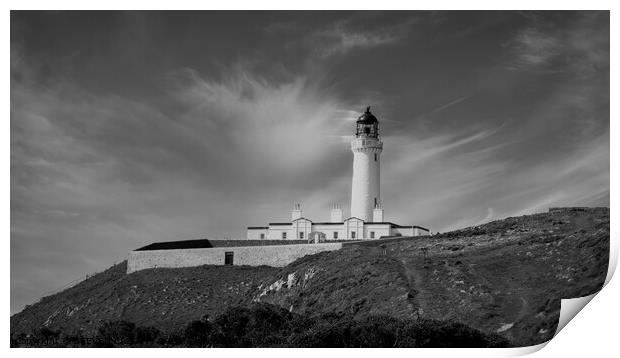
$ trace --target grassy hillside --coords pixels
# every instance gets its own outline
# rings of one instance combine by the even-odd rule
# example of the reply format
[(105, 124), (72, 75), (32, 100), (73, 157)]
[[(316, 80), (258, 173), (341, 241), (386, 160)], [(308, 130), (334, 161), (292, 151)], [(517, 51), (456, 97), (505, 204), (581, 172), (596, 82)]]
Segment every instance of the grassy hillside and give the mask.
[(59, 329), (64, 332), (93, 334), (104, 321), (125, 320), (141, 325), (153, 325), (166, 332), (180, 329), (191, 320), (199, 319), (205, 315), (213, 316), (232, 305), (242, 305), (248, 303), (252, 292), (256, 289), (256, 283), (259, 278), (276, 270), (269, 267), (230, 267), (205, 266), (177, 269), (158, 268), (126, 274), (126, 262), (123, 262), (66, 290), (51, 296), (43, 298), (40, 302), (26, 307), (23, 311), (11, 317), (11, 333), (28, 333), (40, 327), (47, 327), (53, 330)]
[(330, 313), (338, 316), (361, 317), (368, 315), (385, 314), (402, 318), (415, 318), (415, 312), (411, 293), (414, 289), (408, 280), (404, 269), (398, 260), (383, 254), (381, 250), (353, 245), (338, 251), (326, 252), (302, 258), (264, 279), (253, 296), (252, 301), (279, 305), (299, 314), (311, 314)]
[(426, 319), (464, 323), (488, 334), (498, 334), (517, 345), (537, 344), (552, 338), (559, 317), (560, 299), (587, 295), (600, 289), (606, 276), (609, 252), (609, 208), (564, 210), (506, 219), (479, 226), (428, 237), (346, 245), (342, 250), (307, 256), (283, 268), (216, 267), (212, 266), (177, 269), (152, 269), (124, 275), (125, 264), (118, 265), (70, 289), (46, 298), (11, 317), (11, 335), (30, 332), (45, 325), (53, 329), (93, 331), (104, 321), (123, 319), (141, 325), (153, 325), (164, 331), (174, 331), (207, 313), (212, 317), (232, 306), (247, 306), (251, 303), (274, 304), (292, 313), (309, 317), (327, 315), (336, 319), (347, 318), (363, 320), (370, 315), (382, 315), (407, 320)]
[(419, 317), (463, 322), (484, 332), (500, 334), (518, 345), (532, 345), (551, 339), (555, 331), (559, 317), (560, 299), (578, 297), (594, 293), (602, 287), (606, 275), (609, 255), (609, 208), (597, 208), (584, 210), (567, 210), (499, 220), (483, 225), (434, 236), (415, 239), (401, 239), (350, 245), (339, 251), (306, 257), (282, 269), (263, 282), (255, 301), (273, 303), (302, 313), (333, 312), (354, 315), (383, 313), (399, 317)]

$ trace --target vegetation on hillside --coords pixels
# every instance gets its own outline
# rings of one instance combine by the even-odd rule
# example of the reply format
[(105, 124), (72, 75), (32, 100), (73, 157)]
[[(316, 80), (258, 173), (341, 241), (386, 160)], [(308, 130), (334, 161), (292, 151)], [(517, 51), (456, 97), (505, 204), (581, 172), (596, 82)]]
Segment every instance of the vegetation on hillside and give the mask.
[(609, 208), (579, 208), (498, 220), (487, 224), (429, 237), (368, 242), (361, 245), (349, 245), (341, 250), (303, 258), (273, 274), (262, 282), (254, 300), (276, 304), (302, 314), (317, 312), (345, 312), (350, 315), (370, 314), (386, 314), (401, 318), (421, 318), (463, 322), (484, 332), (500, 334), (518, 346), (534, 345), (551, 339), (555, 333), (559, 317), (561, 299), (579, 297), (594, 293), (602, 288), (607, 272), (609, 256)]
[(188, 322), (200, 318), (205, 315), (214, 316), (230, 306), (246, 304), (250, 302), (249, 296), (256, 288), (256, 283), (266, 275), (277, 270), (271, 267), (215, 266), (205, 266), (177, 269), (160, 268), (144, 270), (126, 275), (126, 262), (122, 262), (101, 273), (92, 277), (73, 287), (48, 297), (44, 297), (40, 302), (26, 307), (23, 311), (11, 317), (11, 332), (22, 333), (32, 332), (42, 327), (72, 333), (94, 334), (102, 323), (108, 321), (126, 320), (142, 326), (155, 326), (164, 332), (173, 331), (180, 328)]
[[(581, 208), (510, 218), (430, 237), (408, 238), (345, 245), (344, 249), (304, 257), (283, 268), (206, 266), (189, 268), (144, 270), (127, 275), (125, 263), (120, 264), (69, 289), (44, 299), (11, 317), (11, 337), (46, 337), (58, 333), (60, 337), (107, 335), (101, 332), (123, 332), (136, 337), (168, 337), (172, 346), (225, 345), (212, 332), (235, 324), (237, 318), (265, 314), (275, 337), (257, 337), (242, 330), (243, 342), (263, 346), (312, 345), (361, 346), (375, 345), (422, 346), (424, 332), (431, 331), (434, 338), (444, 334), (454, 344), (471, 332), (478, 332), (488, 339), (488, 344), (533, 345), (551, 339), (557, 326), (561, 299), (588, 295), (601, 289), (606, 276), (609, 256), (609, 208)], [(163, 344), (156, 339), (135, 338), (130, 345)], [(208, 340), (196, 332), (211, 326)], [(374, 335), (387, 330), (385, 341)], [(254, 307), (272, 307), (265, 312)], [(504, 341), (488, 338), (502, 336)], [(412, 337), (416, 339), (415, 344), (406, 340)], [(203, 316), (216, 318), (204, 321)]]
[(139, 326), (127, 321), (102, 322), (95, 335), (69, 334), (44, 328), (29, 336), (23, 334), (11, 339), (11, 347), (193, 347), (331, 347), (335, 348), (376, 347), (505, 347), (509, 345), (508, 341), (499, 335), (486, 334), (459, 323), (428, 320), (403, 320), (390, 316), (367, 316), (356, 319), (346, 316), (328, 314), (312, 317), (292, 313), (280, 307), (266, 304), (253, 304), (246, 307), (232, 307), (211, 321), (206, 317), (188, 323), (182, 331), (165, 334), (153, 326)]

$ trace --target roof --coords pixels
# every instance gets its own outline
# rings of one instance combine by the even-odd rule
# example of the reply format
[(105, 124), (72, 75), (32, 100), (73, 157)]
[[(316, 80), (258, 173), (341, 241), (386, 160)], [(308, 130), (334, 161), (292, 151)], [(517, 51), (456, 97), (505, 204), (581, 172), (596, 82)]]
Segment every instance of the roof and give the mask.
[[(363, 221), (365, 225), (390, 225), (391, 228), (415, 228), (426, 231), (429, 231), (429, 229), (420, 226), (412, 225), (402, 225), (396, 224), (392, 222), (365, 222), (361, 219), (356, 217), (350, 217), (344, 220), (345, 222), (352, 219)], [(300, 218), (295, 220), (303, 219), (311, 221), (313, 225), (343, 225), (344, 222), (312, 222), (311, 220), (304, 218)], [(292, 222), (287, 222), (283, 223), (269, 223), (269, 226), (287, 226), (292, 225)], [(268, 227), (248, 227), (248, 229), (268, 229)]]
[(291, 225), (295, 222), (300, 220), (304, 220), (309, 221), (312, 223), (312, 220), (309, 219), (304, 217), (300, 217), (300, 218), (295, 219), (290, 222), (277, 222), (269, 223), (269, 226), (276, 226)]
[[(388, 225), (392, 227), (402, 227), (399, 225), (389, 222), (366, 222), (363, 224), (368, 225)], [(402, 226), (404, 229), (406, 227), (412, 227), (410, 226)]]
[(370, 105), (363, 114), (357, 119), (357, 123), (367, 124), (371, 124), (378, 123), (378, 121), (376, 117), (370, 112)]
[(392, 229), (393, 228), (417, 228), (425, 231), (429, 231), (429, 230), (423, 227), (418, 226), (414, 225), (401, 225), (390, 222), (366, 222), (365, 225), (380, 225), (378, 224), (385, 225), (390, 225)]
[(182, 249), (205, 248), (209, 248), (214, 247), (210, 240), (206, 239), (197, 239), (195, 240), (169, 241), (170, 242), (159, 242), (153, 243), (135, 250), (133, 251), (140, 251), (161, 250)]
[(135, 250), (134, 251), (168, 250), (183, 249), (197, 249), (221, 247), (235, 247), (258, 246), (284, 245), (297, 244), (303, 244), (307, 243), (307, 240), (219, 240), (198, 239), (194, 240), (186, 240), (162, 242), (153, 243)]
[(252, 227), (247, 227), (248, 230), (257, 230), (259, 229), (264, 230), (269, 228), (266, 226), (254, 226)]

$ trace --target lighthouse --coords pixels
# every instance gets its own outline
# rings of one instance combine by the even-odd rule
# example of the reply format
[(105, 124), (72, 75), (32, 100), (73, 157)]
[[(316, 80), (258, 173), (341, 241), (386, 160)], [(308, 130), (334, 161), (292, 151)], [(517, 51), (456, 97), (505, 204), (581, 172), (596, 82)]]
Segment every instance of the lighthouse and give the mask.
[(271, 222), (267, 225), (261, 226), (248, 226), (247, 231), (247, 240), (302, 240), (321, 244), (327, 241), (356, 240), (369, 240), (400, 236), (410, 237), (430, 234), (429, 230), (420, 226), (395, 224), (385, 218), (380, 198), (380, 157), (383, 148), (383, 144), (379, 136), (379, 124), (377, 119), (367, 107), (365, 112), (357, 119), (355, 136), (351, 142), (351, 149), (353, 153), (353, 169), (351, 195), (351, 216), (345, 218), (341, 205), (334, 203), (329, 214), (329, 221), (313, 221), (302, 215), (301, 205), (296, 203), (289, 222)]
[(370, 112), (370, 106), (366, 110), (357, 120), (355, 137), (351, 142), (351, 149), (353, 153), (353, 168), (352, 183), (351, 206), (351, 216), (358, 218), (367, 222), (373, 221), (373, 210), (380, 207), (380, 155), (383, 148), (383, 144), (379, 137), (378, 119)]

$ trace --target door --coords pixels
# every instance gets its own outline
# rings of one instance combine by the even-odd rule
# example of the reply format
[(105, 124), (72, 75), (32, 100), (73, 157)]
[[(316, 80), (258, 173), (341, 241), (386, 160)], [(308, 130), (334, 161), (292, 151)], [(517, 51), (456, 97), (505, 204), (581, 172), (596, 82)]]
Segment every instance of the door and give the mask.
[(234, 253), (232, 252), (225, 252), (225, 265), (233, 265), (233, 261)]

